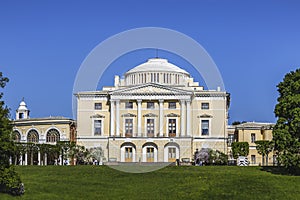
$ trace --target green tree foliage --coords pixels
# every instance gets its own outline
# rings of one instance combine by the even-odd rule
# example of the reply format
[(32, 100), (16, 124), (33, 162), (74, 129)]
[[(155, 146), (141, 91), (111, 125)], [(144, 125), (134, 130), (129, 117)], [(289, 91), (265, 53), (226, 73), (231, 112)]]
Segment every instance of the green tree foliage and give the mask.
[(262, 154), (262, 165), (265, 165), (265, 155), (266, 157), (266, 165), (268, 165), (268, 157), (269, 153), (273, 150), (273, 143), (272, 141), (264, 140), (257, 140), (259, 141), (255, 141), (257, 151), (261, 156)]
[(232, 145), (232, 153), (234, 158), (237, 159), (239, 155), (240, 156), (247, 156), (249, 153), (249, 146), (248, 142), (233, 142)]
[[(9, 118), (9, 109), (5, 105), (4, 101), (1, 100), (3, 96), (3, 92), (0, 92), (0, 192), (4, 192), (9, 193), (15, 195), (20, 195), (24, 193), (24, 187), (19, 176), (14, 169), (10, 164), (10, 159), (14, 153), (14, 144), (11, 135), (12, 131), (12, 127)], [(3, 76), (1, 71), (0, 73), (0, 88), (4, 88), (9, 79)]]
[(275, 115), (278, 119), (276, 124), (273, 130), (273, 134), (274, 148), (277, 152), (279, 165), (280, 164), (291, 170), (296, 170), (300, 168), (300, 140), (299, 142), (300, 134), (300, 69), (298, 69), (287, 74), (286, 74), (282, 82), (280, 82), (277, 86), (279, 92), (278, 103), (275, 108)]

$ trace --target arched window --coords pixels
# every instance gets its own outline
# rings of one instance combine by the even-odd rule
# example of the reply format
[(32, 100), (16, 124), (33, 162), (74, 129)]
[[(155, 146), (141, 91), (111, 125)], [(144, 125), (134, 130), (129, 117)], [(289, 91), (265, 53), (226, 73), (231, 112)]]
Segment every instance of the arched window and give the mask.
[(58, 131), (55, 129), (50, 129), (47, 133), (46, 138), (46, 142), (56, 142), (60, 140), (60, 136)]
[(14, 132), (13, 130), (13, 134), (12, 137), (14, 138), (12, 138), (14, 142), (20, 142), (21, 138), (21, 136), (19, 132), (20, 131), (15, 130)]
[(35, 130), (30, 130), (27, 135), (27, 142), (37, 143), (39, 140), (39, 136), (37, 131)]

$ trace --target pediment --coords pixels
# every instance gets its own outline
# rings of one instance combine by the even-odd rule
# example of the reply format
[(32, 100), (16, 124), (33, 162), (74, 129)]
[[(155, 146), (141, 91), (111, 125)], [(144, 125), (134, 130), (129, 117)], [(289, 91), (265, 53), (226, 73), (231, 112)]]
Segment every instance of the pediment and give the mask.
[(152, 113), (148, 113), (148, 114), (143, 115), (143, 117), (158, 117), (158, 115)]
[(121, 117), (136, 117), (136, 115), (131, 113), (125, 113), (127, 114), (122, 114)]
[(169, 95), (192, 95), (192, 92), (176, 88), (158, 84), (154, 83), (148, 83), (146, 84), (145, 84), (129, 87), (116, 90), (111, 92), (110, 94), (113, 95), (136, 95), (134, 94), (141, 95), (139, 94), (146, 95), (162, 94)]
[(180, 115), (174, 113), (170, 113), (166, 115), (164, 116), (166, 117), (180, 117)]
[(104, 115), (96, 114), (89, 117), (92, 118), (105, 118), (105, 116)]
[(206, 114), (201, 114), (203, 115), (199, 115), (198, 118), (212, 118), (212, 115)]

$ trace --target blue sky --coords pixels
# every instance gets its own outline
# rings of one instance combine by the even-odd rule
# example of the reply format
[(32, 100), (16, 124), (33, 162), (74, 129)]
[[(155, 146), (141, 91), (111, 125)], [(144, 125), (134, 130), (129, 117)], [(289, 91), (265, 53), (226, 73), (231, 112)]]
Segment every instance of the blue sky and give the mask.
[[(299, 53), (300, 45), (300, 4), (296, 1), (230, 1), (212, 0), (202, 1), (196, 0), (124, 1), (8, 1), (2, 0), (0, 4), (0, 70), (11, 80), (4, 91), (4, 99), (12, 111), (12, 118), (23, 96), (31, 112), (31, 117), (59, 116), (72, 117), (72, 90), (77, 71), (83, 61), (90, 51), (107, 38), (120, 32), (139, 27), (162, 27), (171, 29), (184, 33), (202, 45), (210, 55), (220, 70), (227, 91), (231, 93), (230, 122), (238, 120), (243, 121), (253, 121), (276, 122), (273, 112), (278, 96), (276, 86), (283, 78), (286, 73), (299, 67), (300, 59)], [(128, 55), (127, 59), (122, 59), (114, 63), (121, 67), (116, 69), (114, 65), (110, 66), (104, 79), (98, 85), (112, 85), (114, 74), (121, 75), (134, 65), (144, 62), (149, 58), (155, 56), (155, 51), (147, 50), (143, 52), (136, 52)], [(176, 64), (183, 62), (165, 52), (159, 52), (160, 57), (169, 56), (170, 61)]]

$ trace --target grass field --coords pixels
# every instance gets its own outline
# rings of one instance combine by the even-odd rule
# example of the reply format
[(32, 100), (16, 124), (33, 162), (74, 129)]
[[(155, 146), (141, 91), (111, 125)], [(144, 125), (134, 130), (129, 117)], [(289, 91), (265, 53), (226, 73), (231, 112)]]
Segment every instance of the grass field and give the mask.
[(0, 193), (0, 199), (25, 199), (32, 200), (37, 199), (41, 200), (56, 199), (128, 199), (300, 199), (300, 176), (281, 175), (269, 172), (259, 167), (240, 167), (218, 166), (196, 167), (167, 167), (160, 170), (148, 173), (138, 174), (126, 173), (114, 170), (106, 166), (20, 166), (15, 168), (20, 174), (25, 185), (26, 193), (21, 197), (13, 197), (9, 195)]

